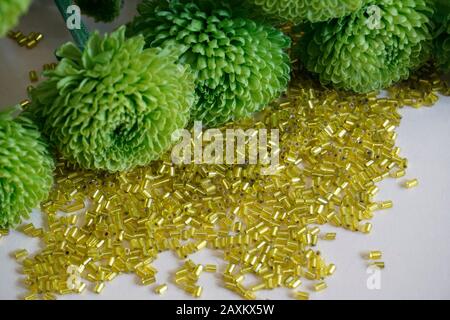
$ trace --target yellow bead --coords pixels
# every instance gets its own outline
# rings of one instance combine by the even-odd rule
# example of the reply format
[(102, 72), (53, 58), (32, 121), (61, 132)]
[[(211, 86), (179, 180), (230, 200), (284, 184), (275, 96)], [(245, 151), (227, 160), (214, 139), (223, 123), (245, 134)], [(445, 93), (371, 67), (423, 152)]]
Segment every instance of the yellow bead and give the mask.
[(327, 288), (327, 284), (324, 282), (320, 282), (318, 283), (313, 286), (314, 290), (315, 291), (317, 292), (325, 290)]
[(154, 275), (148, 275), (150, 276), (146, 276), (141, 279), (142, 284), (144, 285), (148, 285), (152, 284), (156, 282), (156, 277), (155, 279)]
[(250, 290), (255, 291), (257, 291), (262, 290), (266, 288), (266, 285), (263, 283), (259, 283), (261, 284), (254, 285), (253, 288), (252, 286)]
[(37, 82), (38, 80), (38, 76), (36, 71), (33, 70), (29, 72), (29, 78), (31, 82)]
[(87, 286), (86, 283), (81, 283), (81, 285), (77, 288), (76, 292), (79, 293), (80, 293), (84, 292)]
[(193, 294), (193, 296), (197, 298), (200, 297), (203, 291), (203, 288), (201, 286), (197, 286), (194, 291)]
[(26, 43), (26, 47), (29, 49), (31, 49), (35, 47), (37, 45), (38, 41), (34, 39), (31, 40), (30, 40)]
[(382, 252), (380, 251), (371, 251), (370, 253), (369, 251), (368, 257), (369, 259), (374, 260), (378, 260), (382, 258)]
[(103, 290), (105, 286), (105, 283), (101, 282), (99, 284), (98, 282), (94, 288), (94, 292), (98, 294), (100, 294)]
[(25, 300), (38, 300), (38, 295), (33, 293), (30, 294), (25, 296), (24, 299)]
[(309, 300), (309, 293), (305, 292), (295, 292), (295, 299), (300, 300)]
[(155, 288), (155, 293), (159, 294), (160, 295), (164, 294), (168, 289), (168, 286), (165, 284), (161, 284), (163, 285), (160, 285), (156, 287)]
[(335, 240), (336, 238), (336, 233), (326, 233), (323, 238), (325, 240)]
[(207, 272), (211, 272), (213, 273), (217, 271), (217, 265), (210, 264), (206, 264), (208, 265), (205, 265), (205, 271)]
[(43, 34), (39, 33), (38, 32), (34, 38), (37, 42), (40, 42), (43, 38), (44, 37)]
[(390, 201), (385, 201), (380, 203), (380, 208), (383, 209), (388, 209), (393, 207), (393, 202), (389, 200)]
[(417, 186), (418, 184), (418, 179), (411, 179), (413, 180), (409, 180), (404, 183), (405, 188), (412, 188)]
[(368, 223), (363, 224), (360, 228), (361, 232), (366, 233), (366, 234), (371, 232), (372, 228), (372, 224), (368, 222)]
[(27, 99), (28, 100), (24, 100), (20, 102), (20, 105), (23, 110), (26, 110), (31, 103), (31, 101)]
[(373, 265), (380, 269), (384, 269), (385, 267), (385, 263), (380, 261), (376, 261), (378, 262), (375, 262), (371, 265)]
[(17, 38), (17, 42), (21, 47), (25, 46), (28, 41), (28, 38), (26, 36), (22, 35)]
[(12, 31), (12, 30), (8, 32), (7, 36), (12, 39), (14, 40), (18, 38), (18, 37), (22, 35), (22, 34), (19, 30), (19, 32)]
[(200, 274), (203, 272), (204, 268), (203, 265), (197, 265), (194, 270), (195, 277), (196, 275), (197, 277), (201, 275)]
[(391, 177), (395, 178), (399, 178), (404, 176), (406, 175), (406, 171), (404, 170), (399, 170), (391, 174)]
[(327, 275), (333, 275), (336, 269), (336, 266), (334, 264), (330, 264), (327, 268)]
[(20, 250), (16, 250), (18, 251), (14, 252), (14, 257), (18, 260), (25, 258), (28, 254), (28, 251), (24, 249)]
[(55, 300), (57, 299), (56, 296), (50, 293), (45, 293), (43, 296), (44, 300)]

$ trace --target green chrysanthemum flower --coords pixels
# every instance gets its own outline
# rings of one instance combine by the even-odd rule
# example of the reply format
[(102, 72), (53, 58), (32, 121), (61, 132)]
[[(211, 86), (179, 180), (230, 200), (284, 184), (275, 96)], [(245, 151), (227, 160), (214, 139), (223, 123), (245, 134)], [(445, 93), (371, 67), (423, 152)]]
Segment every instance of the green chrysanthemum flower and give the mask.
[(11, 29), (15, 27), (19, 20), (20, 16), (26, 12), (32, 0), (0, 0), (0, 37), (2, 37)]
[(52, 175), (54, 163), (50, 155), (47, 150), (47, 146), (34, 124), (26, 117), (22, 115), (13, 120), (14, 109), (0, 112), (0, 228), (7, 228), (17, 225), (24, 218), (28, 218), (30, 211), (48, 196), (53, 180)]
[(363, 92), (385, 88), (397, 81), (408, 78), (411, 71), (420, 66), (430, 58), (432, 44), (432, 26), (431, 17), (433, 13), (432, 6), (425, 0), (408, 0), (404, 1), (388, 0), (374, 0), (357, 12), (347, 17), (325, 23), (311, 25), (300, 42), (299, 46), (301, 59), (308, 70), (318, 74), (323, 84), (333, 84), (338, 88)]
[(219, 1), (198, 1), (194, 2), (175, 0), (170, 2), (146, 0), (138, 8), (140, 15), (130, 24), (129, 35), (143, 34), (148, 47), (164, 46), (175, 43), (185, 46), (186, 52), (180, 57), (180, 62), (189, 64), (196, 75), (196, 90), (198, 101), (192, 112), (192, 119), (202, 121), (205, 126), (217, 126), (233, 120), (248, 116), (262, 109), (272, 100), (278, 97), (286, 88), (289, 80), (290, 68), (289, 57), (285, 51), (290, 45), (290, 39), (274, 28), (253, 22), (247, 19), (234, 17), (230, 7)]
[(119, 15), (124, 3), (124, 0), (75, 0), (75, 2), (80, 8), (83, 14), (93, 17), (95, 21), (110, 22), (116, 19)]
[(435, 19), (437, 26), (437, 30), (434, 42), (434, 49), (435, 57), (439, 67), (443, 72), (450, 73), (450, 2), (447, 0), (437, 0), (437, 8), (436, 12)]
[(352, 13), (360, 9), (367, 0), (342, 0), (338, 1), (334, 0), (243, 0), (270, 17), (273, 17), (279, 20), (297, 23), (304, 21), (317, 22), (331, 20), (329, 19), (343, 17)]
[(125, 28), (122, 27), (109, 35), (101, 37), (97, 32), (91, 35), (83, 53), (72, 43), (65, 44), (57, 51), (57, 55), (62, 58), (56, 69), (45, 73), (48, 79), (39, 85), (32, 93), (32, 103), (30, 110), (42, 126), (42, 130), (65, 158), (87, 169), (101, 169), (113, 172), (127, 170), (140, 165), (145, 165), (157, 158), (172, 145), (172, 133), (185, 127), (189, 119), (190, 108), (194, 101), (194, 83), (192, 77), (183, 66), (176, 63), (178, 57), (169, 49), (144, 49), (145, 42), (142, 36), (125, 39)]

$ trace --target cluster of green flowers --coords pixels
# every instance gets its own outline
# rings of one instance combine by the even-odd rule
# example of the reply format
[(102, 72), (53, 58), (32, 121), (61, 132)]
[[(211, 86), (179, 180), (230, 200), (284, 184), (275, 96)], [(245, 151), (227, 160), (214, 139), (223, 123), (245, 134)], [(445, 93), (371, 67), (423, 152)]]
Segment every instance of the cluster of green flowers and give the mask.
[(186, 1), (174, 0), (170, 2), (149, 0), (145, 0), (139, 7), (139, 14), (130, 25), (128, 31), (129, 36), (143, 34), (148, 47), (162, 47), (175, 44), (181, 46), (184, 52), (180, 59), (181, 63), (189, 65), (195, 76), (198, 101), (192, 109), (192, 120), (201, 120), (206, 126), (217, 126), (249, 115), (262, 109), (286, 89), (290, 77), (290, 61), (286, 50), (290, 45), (290, 39), (275, 28), (235, 15), (232, 8), (219, 1)]

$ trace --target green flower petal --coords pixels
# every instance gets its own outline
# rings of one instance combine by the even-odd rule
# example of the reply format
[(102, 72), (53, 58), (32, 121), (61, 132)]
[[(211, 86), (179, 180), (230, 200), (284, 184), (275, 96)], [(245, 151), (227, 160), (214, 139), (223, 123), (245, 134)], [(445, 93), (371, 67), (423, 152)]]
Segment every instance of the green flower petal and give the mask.
[(36, 127), (29, 118), (22, 114), (14, 120), (12, 115), (13, 109), (5, 112), (0, 112), (0, 228), (8, 228), (19, 224), (23, 218), (28, 218), (29, 214), (39, 203), (47, 198), (49, 192), (53, 182), (52, 176), (54, 165), (53, 161), (47, 149), (47, 144), (42, 140), (41, 136)]
[(19, 20), (20, 16), (26, 12), (32, 0), (0, 0), (0, 37), (2, 37), (10, 30), (15, 27)]
[(195, 2), (175, 0), (170, 2), (153, 0), (146, 0), (138, 8), (139, 14), (130, 25), (128, 32), (130, 36), (138, 34), (144, 35), (148, 47), (163, 47), (176, 43), (185, 47), (185, 51), (180, 60), (191, 67), (196, 77), (196, 92), (199, 100), (192, 111), (192, 120), (201, 120), (205, 126), (215, 126), (250, 115), (262, 109), (286, 89), (290, 73), (290, 60), (285, 50), (290, 46), (290, 39), (275, 28), (233, 15), (231, 7), (220, 1), (199, 1)]
[[(347, 17), (323, 23), (313, 24), (306, 31), (299, 44), (300, 58), (308, 70), (319, 75), (322, 84), (332, 84), (337, 88), (359, 92), (365, 92), (385, 88), (398, 81), (408, 78), (412, 70), (418, 68), (429, 59), (432, 49), (432, 27), (431, 17), (433, 13), (432, 5), (426, 0), (409, 0), (405, 1), (385, 0), (372, 0), (360, 10)], [(380, 15), (370, 14), (377, 11)]]
[(116, 19), (119, 15), (124, 3), (124, 0), (75, 0), (75, 4), (79, 6), (83, 14), (93, 17), (97, 22), (110, 22)]
[(172, 133), (185, 127), (189, 119), (190, 108), (194, 101), (194, 83), (191, 74), (182, 66), (176, 63), (178, 57), (169, 49), (144, 49), (145, 42), (142, 36), (125, 39), (125, 28), (122, 27), (109, 35), (101, 36), (96, 32), (92, 34), (83, 53), (72, 43), (65, 44), (57, 51), (57, 55), (62, 58), (56, 69), (45, 73), (47, 79), (32, 92), (32, 104), (30, 109), (45, 134), (65, 158), (87, 169), (101, 169), (113, 172), (127, 170), (140, 165), (145, 165), (156, 159), (172, 145)]
[(247, 3), (258, 9), (268, 16), (276, 18), (282, 21), (289, 21), (297, 23), (304, 21), (317, 22), (331, 20), (329, 19), (343, 17), (360, 9), (367, 0), (285, 0), (243, 0)]

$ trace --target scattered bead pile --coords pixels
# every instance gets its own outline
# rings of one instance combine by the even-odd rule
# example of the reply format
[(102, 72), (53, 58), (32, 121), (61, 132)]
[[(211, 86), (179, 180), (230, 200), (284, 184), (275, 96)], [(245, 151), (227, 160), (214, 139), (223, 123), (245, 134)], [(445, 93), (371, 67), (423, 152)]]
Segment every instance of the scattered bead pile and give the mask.
[[(30, 292), (26, 299), (53, 299), (57, 295), (82, 292), (88, 287), (97, 294), (120, 273), (134, 273), (144, 285), (154, 284), (157, 270), (151, 265), (160, 252), (170, 250), (185, 262), (173, 277), (174, 284), (195, 297), (201, 296), (203, 288), (196, 283), (203, 272), (221, 272), (224, 286), (246, 299), (254, 299), (258, 290), (284, 287), (293, 290), (293, 297), (302, 300), (310, 298), (307, 292), (297, 291), (301, 286), (318, 292), (328, 287), (325, 281), (337, 267), (325, 261), (317, 247), (319, 239), (334, 240), (336, 233), (322, 233), (318, 226), (326, 224), (368, 234), (373, 227), (369, 221), (378, 210), (392, 207), (392, 201), (376, 202), (374, 198), (378, 191), (376, 183), (388, 177), (397, 178), (404, 176), (408, 161), (400, 156), (400, 149), (395, 145), (396, 129), (400, 122), (399, 107), (408, 104), (416, 106), (434, 104), (437, 91), (449, 93), (448, 85), (438, 79), (428, 65), (428, 77), (418, 77), (390, 89), (388, 98), (378, 98), (378, 92), (356, 95), (323, 88), (310, 80), (296, 79), (285, 98), (262, 113), (258, 122), (251, 119), (228, 125), (224, 128), (263, 128), (280, 130), (280, 164), (275, 175), (260, 175), (261, 165), (242, 165), (238, 166), (195, 164), (176, 166), (171, 163), (169, 154), (147, 167), (120, 174), (101, 174), (77, 169), (61, 160), (56, 168), (57, 183), (48, 201), (41, 205), (46, 228), (37, 228), (30, 224), (20, 228), (26, 235), (41, 238), (46, 247), (36, 254), (22, 259), (24, 282)], [(221, 251), (227, 265), (223, 268), (212, 265), (199, 265), (188, 259), (190, 255), (205, 248)], [(255, 275), (260, 281), (250, 287), (242, 282), (250, 274)], [(168, 286), (160, 285), (152, 290), (163, 295)], [(304, 278), (313, 281), (311, 286), (302, 285)], [(74, 279), (73, 268), (77, 269), (80, 279)]]
[(8, 33), (8, 37), (17, 42), (18, 45), (22, 47), (24, 46), (29, 49), (36, 47), (39, 42), (43, 40), (43, 35), (42, 33), (32, 32), (28, 35), (24, 35), (21, 31), (11, 31)]

